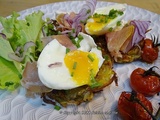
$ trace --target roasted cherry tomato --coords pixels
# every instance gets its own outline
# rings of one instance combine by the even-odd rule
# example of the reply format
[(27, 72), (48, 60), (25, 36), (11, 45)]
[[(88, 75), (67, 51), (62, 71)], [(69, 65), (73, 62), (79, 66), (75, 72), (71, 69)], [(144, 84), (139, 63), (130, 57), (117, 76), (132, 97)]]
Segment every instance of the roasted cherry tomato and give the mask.
[(159, 92), (160, 92), (160, 75), (158, 75), (154, 70), (153, 72), (153, 67), (148, 70), (145, 70), (141, 68), (138, 68), (134, 70), (131, 74), (130, 79), (130, 84), (133, 90), (135, 90), (137, 92), (141, 93), (146, 96), (152, 96)]
[(145, 39), (144, 41), (144, 45), (142, 49), (142, 55), (141, 56), (142, 60), (148, 63), (152, 63), (153, 62), (158, 58), (158, 54), (159, 50), (158, 47), (158, 43), (154, 43), (154, 41), (149, 39)]
[[(132, 93), (128, 92), (122, 92), (119, 98), (118, 103), (118, 112), (120, 116), (121, 116), (123, 120), (151, 120), (152, 117), (155, 117), (153, 116), (152, 115), (153, 110), (151, 102), (147, 99), (145, 98), (143, 94), (137, 93), (133, 95)], [(147, 109), (149, 112), (149, 113), (145, 110)], [(145, 108), (143, 107), (142, 106), (142, 105), (146, 107)]]

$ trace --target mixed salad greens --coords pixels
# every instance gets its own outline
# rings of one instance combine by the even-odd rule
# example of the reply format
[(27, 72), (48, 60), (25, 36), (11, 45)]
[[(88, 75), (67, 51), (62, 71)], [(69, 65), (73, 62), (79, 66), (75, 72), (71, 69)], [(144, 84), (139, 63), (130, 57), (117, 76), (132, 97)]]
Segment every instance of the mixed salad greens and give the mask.
[(44, 24), (44, 20), (42, 19), (43, 13), (39, 11), (26, 16), (24, 20), (19, 20), (18, 18), (20, 15), (16, 12), (12, 12), (14, 13), (10, 16), (12, 17), (6, 18), (0, 17), (0, 21), (3, 27), (3, 29), (0, 38), (0, 72), (0, 89), (14, 90), (14, 89), (18, 87), (20, 83), (20, 79), (22, 78), (22, 74), (25, 66), (27, 62), (32, 61), (36, 61), (38, 58), (38, 54), (42, 49), (43, 48), (41, 43), (40, 40), (42, 33), (42, 27)]

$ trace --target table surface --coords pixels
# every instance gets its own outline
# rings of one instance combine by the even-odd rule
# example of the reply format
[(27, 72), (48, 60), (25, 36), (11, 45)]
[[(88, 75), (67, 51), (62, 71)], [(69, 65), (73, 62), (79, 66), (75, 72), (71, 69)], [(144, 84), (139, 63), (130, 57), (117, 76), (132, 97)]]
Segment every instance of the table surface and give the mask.
[[(23, 10), (37, 6), (45, 4), (53, 3), (57, 2), (68, 1), (70, 0), (0, 0), (0, 16), (6, 17), (7, 16), (11, 14), (13, 10), (14, 11), (18, 12), (22, 10)], [(150, 11), (155, 13), (160, 14), (160, 0), (97, 0), (100, 1), (112, 2), (121, 3), (128, 3), (126, 4), (134, 6), (149, 10)]]

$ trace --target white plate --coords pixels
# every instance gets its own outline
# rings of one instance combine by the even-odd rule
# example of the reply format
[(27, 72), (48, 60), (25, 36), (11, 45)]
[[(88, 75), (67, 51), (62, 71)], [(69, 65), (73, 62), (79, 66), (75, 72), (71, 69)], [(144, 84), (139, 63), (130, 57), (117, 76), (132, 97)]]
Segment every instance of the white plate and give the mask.
[[(160, 54), (158, 59), (155, 63), (150, 65), (140, 62), (135, 62), (128, 64), (119, 65), (115, 63), (114, 68), (118, 76), (118, 82), (119, 86), (118, 87), (113, 83), (108, 87), (107, 87), (101, 92), (95, 95), (94, 99), (88, 103), (84, 103), (78, 106), (70, 106), (66, 108), (62, 108), (60, 111), (54, 110), (53, 105), (45, 105), (47, 106), (42, 105), (42, 100), (38, 97), (35, 99), (25, 97), (25, 92), (24, 88), (20, 88), (15, 91), (11, 93), (7, 91), (0, 90), (0, 120), (92, 120), (120, 120), (117, 114), (117, 102), (120, 95), (122, 91), (131, 91), (131, 88), (129, 86), (129, 77), (132, 71), (133, 70), (138, 67), (147, 68), (151, 66), (155, 65), (160, 67)], [(78, 12), (81, 8), (84, 2), (80, 1), (73, 1), (71, 2), (62, 2), (53, 4), (49, 4), (40, 6), (25, 10), (20, 12), (21, 16), (20, 19), (23, 19), (26, 15), (39, 10), (43, 11), (45, 13), (44, 18), (48, 17), (53, 19), (56, 11), (73, 11)], [(134, 20), (132, 19), (141, 20), (149, 20), (152, 22), (151, 26), (152, 30), (147, 36), (150, 34), (158, 35), (160, 32), (160, 25), (159, 23), (160, 19), (159, 15), (136, 7), (128, 6), (125, 18), (127, 20)], [(149, 98), (153, 105), (154, 113), (158, 110), (158, 103), (160, 103), (160, 97), (156, 95), (153, 98)], [(116, 3), (102, 2), (98, 2), (97, 7), (105, 6), (114, 4)]]

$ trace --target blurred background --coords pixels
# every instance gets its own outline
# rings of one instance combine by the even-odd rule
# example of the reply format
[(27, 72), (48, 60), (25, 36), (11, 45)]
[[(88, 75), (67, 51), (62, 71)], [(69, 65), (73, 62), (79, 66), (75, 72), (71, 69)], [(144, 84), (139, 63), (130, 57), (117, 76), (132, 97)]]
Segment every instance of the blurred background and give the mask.
[[(14, 11), (18, 12), (22, 10), (23, 10), (37, 6), (41, 5), (46, 4), (57, 2), (68, 1), (73, 1), (71, 0), (0, 0), (0, 16), (6, 17), (7, 16), (11, 14), (13, 10)], [(158, 14), (160, 14), (160, 0), (97, 0), (100, 1), (112, 2), (121, 3), (128, 3), (126, 4), (138, 7), (149, 10), (149, 11), (154, 12)], [(75, 1), (77, 0), (73, 0)]]

